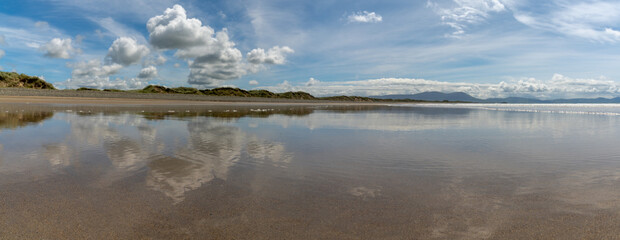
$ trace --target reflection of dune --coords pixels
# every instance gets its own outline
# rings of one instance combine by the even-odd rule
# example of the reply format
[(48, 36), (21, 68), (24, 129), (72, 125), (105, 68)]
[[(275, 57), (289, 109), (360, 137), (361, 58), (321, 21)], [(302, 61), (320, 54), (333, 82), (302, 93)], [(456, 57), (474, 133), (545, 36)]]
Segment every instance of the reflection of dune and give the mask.
[(29, 125), (41, 122), (52, 117), (54, 113), (52, 112), (0, 112), (0, 128), (10, 128), (12, 129)]

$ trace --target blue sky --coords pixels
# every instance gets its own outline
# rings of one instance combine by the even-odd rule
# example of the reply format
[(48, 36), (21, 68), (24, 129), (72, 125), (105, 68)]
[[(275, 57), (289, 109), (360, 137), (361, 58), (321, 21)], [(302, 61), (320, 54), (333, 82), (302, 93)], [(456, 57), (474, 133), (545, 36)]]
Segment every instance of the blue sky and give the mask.
[(92, 87), (105, 88), (141, 88), (149, 84), (205, 88), (232, 86), (248, 89), (266, 89), (278, 92), (296, 90), (306, 91), (319, 96), (332, 95), (372, 95), (416, 93), (425, 91), (466, 92), (477, 97), (531, 96), (542, 98), (581, 97), (620, 97), (620, 2), (556, 0), (546, 1), (512, 0), (348, 1), (287, 1), (275, 0), (253, 1), (191, 1), (61, 0), (49, 1), (23, 0), (19, 1), (4, 1), (0, 6), (0, 68), (43, 77), (60, 88)]

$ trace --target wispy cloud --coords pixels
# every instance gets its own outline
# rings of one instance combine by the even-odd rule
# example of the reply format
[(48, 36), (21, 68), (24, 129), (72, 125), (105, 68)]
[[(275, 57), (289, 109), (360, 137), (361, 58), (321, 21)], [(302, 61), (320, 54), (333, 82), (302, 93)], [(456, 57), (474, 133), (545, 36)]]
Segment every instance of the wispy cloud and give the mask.
[(498, 83), (483, 83), (449, 82), (409, 78), (385, 78), (354, 81), (343, 81), (329, 82), (321, 81), (311, 78), (306, 83), (292, 84), (287, 81), (274, 86), (261, 87), (259, 88), (277, 92), (292, 91), (305, 91), (318, 96), (349, 95), (367, 96), (397, 94), (412, 94), (430, 91), (449, 92), (464, 92), (476, 97), (485, 98), (519, 96), (537, 97), (543, 99), (573, 97), (596, 97), (600, 96), (611, 97), (620, 96), (620, 83), (605, 78), (591, 79), (579, 79), (567, 77), (560, 74), (554, 74), (552, 78), (545, 81), (532, 78), (526, 78), (510, 81), (502, 81)]
[(565, 35), (603, 42), (616, 42), (620, 41), (620, 33), (618, 30), (620, 19), (620, 2), (614, 1), (554, 1), (545, 4), (552, 6), (541, 12), (537, 12), (527, 11), (528, 8), (518, 5), (511, 8), (517, 21), (534, 28), (553, 32)]
[(139, 43), (144, 44), (148, 42), (142, 33), (124, 25), (124, 24), (118, 22), (109, 16), (105, 18), (91, 18), (91, 22), (92, 21), (96, 23), (104, 29), (107, 30), (108, 35), (115, 38), (122, 37), (127, 37), (135, 39)]
[(478, 24), (488, 19), (492, 13), (502, 12), (506, 10), (505, 6), (498, 0), (454, 0), (450, 7), (445, 7), (435, 2), (429, 0), (427, 6), (433, 9), (440, 16), (443, 23), (453, 28), (455, 30), (450, 35), (457, 37), (465, 33), (467, 27), (470, 25)]
[(49, 27), (49, 23), (44, 21), (39, 21), (35, 22), (35, 27), (41, 28), (45, 28)]
[(383, 21), (383, 19), (381, 15), (374, 13), (376, 12), (360, 11), (362, 12), (357, 12), (352, 14), (347, 17), (348, 22), (353, 23), (355, 22), (360, 23), (378, 23)]

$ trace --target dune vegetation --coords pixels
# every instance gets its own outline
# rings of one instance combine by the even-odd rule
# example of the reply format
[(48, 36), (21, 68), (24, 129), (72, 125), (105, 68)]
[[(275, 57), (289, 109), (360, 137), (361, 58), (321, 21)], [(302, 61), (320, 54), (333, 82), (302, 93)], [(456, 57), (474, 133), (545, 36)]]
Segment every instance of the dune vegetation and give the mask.
[(5, 87), (3, 88), (10, 87), (24, 88), (43, 89), (55, 89), (53, 85), (36, 76), (30, 76), (25, 74), (21, 74), (13, 72), (6, 72), (0, 71), (0, 87)]
[[(124, 93), (122, 92), (134, 93), (167, 94), (183, 94), (213, 96), (234, 97), (246, 97), (261, 98), (284, 99), (307, 100), (341, 101), (358, 102), (426, 102), (426, 101), (407, 99), (400, 99), (396, 100), (390, 99), (382, 99), (369, 97), (351, 96), (342, 96), (316, 97), (307, 92), (299, 91), (292, 91), (280, 93), (276, 93), (266, 90), (246, 90), (238, 88), (226, 87), (207, 89), (199, 89), (191, 87), (181, 87), (169, 88), (164, 86), (154, 85), (149, 85), (143, 89), (133, 90), (107, 89), (100, 89), (88, 87), (82, 87), (75, 89), (61, 90), (64, 91), (86, 91), (109, 92)], [(40, 78), (13, 72), (0, 72), (0, 88), (21, 88), (44, 89), (56, 89), (52, 84), (47, 82)]]

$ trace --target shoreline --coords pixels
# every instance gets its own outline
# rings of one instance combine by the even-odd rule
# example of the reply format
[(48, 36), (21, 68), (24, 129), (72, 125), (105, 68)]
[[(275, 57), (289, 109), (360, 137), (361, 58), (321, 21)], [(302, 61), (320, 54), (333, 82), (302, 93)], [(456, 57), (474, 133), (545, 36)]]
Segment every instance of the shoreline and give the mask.
[(331, 101), (325, 100), (312, 100), (269, 98), (243, 97), (219, 96), (213, 96), (182, 94), (152, 93), (108, 92), (98, 91), (53, 90), (15, 88), (0, 88), (0, 103), (67, 104), (94, 104), (98, 105), (102, 104), (117, 105), (386, 105), (400, 102), (392, 102), (388, 103), (378, 102)]

